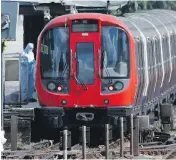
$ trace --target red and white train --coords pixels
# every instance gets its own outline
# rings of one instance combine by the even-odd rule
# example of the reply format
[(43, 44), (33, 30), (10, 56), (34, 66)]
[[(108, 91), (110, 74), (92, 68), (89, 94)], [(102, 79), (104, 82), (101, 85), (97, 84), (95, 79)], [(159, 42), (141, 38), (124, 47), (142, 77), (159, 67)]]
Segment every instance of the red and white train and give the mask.
[(64, 15), (53, 19), (45, 27), (38, 38), (37, 53), (36, 88), (39, 102), (42, 107), (35, 110), (35, 118), (33, 123), (33, 127), (39, 136), (54, 138), (54, 132), (58, 134), (59, 130), (65, 126), (71, 128), (85, 124), (88, 126), (100, 126), (107, 123), (113, 125), (117, 125), (118, 118), (122, 116), (126, 118), (131, 114), (138, 115), (146, 115), (150, 113), (160, 116), (160, 104), (165, 103), (173, 103), (176, 99), (176, 12), (167, 10), (152, 10), (150, 11), (126, 14), (124, 17), (117, 17), (110, 15), (91, 13), (81, 13)]

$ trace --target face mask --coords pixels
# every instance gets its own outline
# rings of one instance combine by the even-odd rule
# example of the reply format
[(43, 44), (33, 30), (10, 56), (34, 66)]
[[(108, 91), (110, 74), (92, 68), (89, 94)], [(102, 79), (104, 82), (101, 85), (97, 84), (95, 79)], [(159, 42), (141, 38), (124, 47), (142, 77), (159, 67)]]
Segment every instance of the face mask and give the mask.
[(28, 53), (32, 52), (32, 49), (30, 49), (29, 48)]

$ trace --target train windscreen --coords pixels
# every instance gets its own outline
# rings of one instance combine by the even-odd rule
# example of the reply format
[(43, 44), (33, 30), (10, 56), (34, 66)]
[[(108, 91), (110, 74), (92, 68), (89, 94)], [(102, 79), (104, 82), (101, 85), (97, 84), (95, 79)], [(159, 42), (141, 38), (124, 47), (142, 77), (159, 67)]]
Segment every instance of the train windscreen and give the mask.
[(103, 68), (102, 72), (103, 78), (125, 78), (129, 77), (129, 41), (126, 32), (119, 28), (111, 26), (103, 26), (102, 29), (102, 54), (103, 64), (102, 68)]
[[(52, 81), (53, 82), (58, 84), (56, 84), (58, 87), (59, 83), (61, 84), (66, 88), (65, 93), (67, 93), (69, 85), (69, 67), (70, 69), (69, 62), (69, 29), (64, 27), (58, 27), (46, 31), (43, 35), (41, 43), (40, 65), (41, 77), (44, 83), (47, 85), (47, 83)], [(56, 92), (58, 91), (56, 90), (55, 90)]]

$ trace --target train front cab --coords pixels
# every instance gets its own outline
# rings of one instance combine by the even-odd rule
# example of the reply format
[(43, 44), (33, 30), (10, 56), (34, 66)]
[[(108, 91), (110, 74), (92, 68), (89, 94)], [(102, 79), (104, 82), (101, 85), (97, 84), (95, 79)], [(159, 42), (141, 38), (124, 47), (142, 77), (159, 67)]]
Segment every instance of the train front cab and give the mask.
[(58, 130), (65, 126), (71, 127), (76, 126), (80, 126), (84, 124), (88, 126), (100, 125), (108, 123), (118, 125), (117, 119), (118, 120), (120, 116), (129, 116), (132, 111), (132, 105), (134, 101), (134, 96), (137, 82), (136, 75), (134, 48), (134, 41), (130, 34), (122, 24), (115, 17), (104, 15), (100, 18), (100, 16), (84, 14), (83, 16), (73, 16), (68, 18), (67, 27), (65, 25), (65, 19), (63, 18), (56, 20), (58, 23), (57, 27), (46, 27), (39, 39), (38, 45), (37, 78), (36, 86), (40, 103), (43, 105), (43, 108), (35, 110), (35, 124), (44, 131), (48, 132), (48, 128)]

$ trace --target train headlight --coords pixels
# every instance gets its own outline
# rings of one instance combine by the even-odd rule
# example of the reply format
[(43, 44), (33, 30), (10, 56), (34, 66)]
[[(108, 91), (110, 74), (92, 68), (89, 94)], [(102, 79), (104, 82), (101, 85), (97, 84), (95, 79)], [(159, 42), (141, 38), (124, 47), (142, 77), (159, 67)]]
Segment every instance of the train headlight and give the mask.
[(104, 104), (108, 105), (109, 104), (109, 100), (107, 99), (105, 99), (104, 102)]
[(113, 92), (114, 88), (113, 86), (109, 86), (108, 88), (111, 92), (112, 90)]
[(57, 87), (58, 91), (62, 91), (63, 87), (60, 85)]
[(56, 89), (56, 84), (52, 82), (49, 82), (47, 86), (48, 90), (53, 91)]
[(67, 101), (65, 100), (63, 100), (61, 101), (62, 105), (66, 105), (67, 103)]
[(117, 81), (114, 85), (114, 88), (118, 91), (122, 90), (124, 86), (123, 83), (118, 81), (118, 83)]

